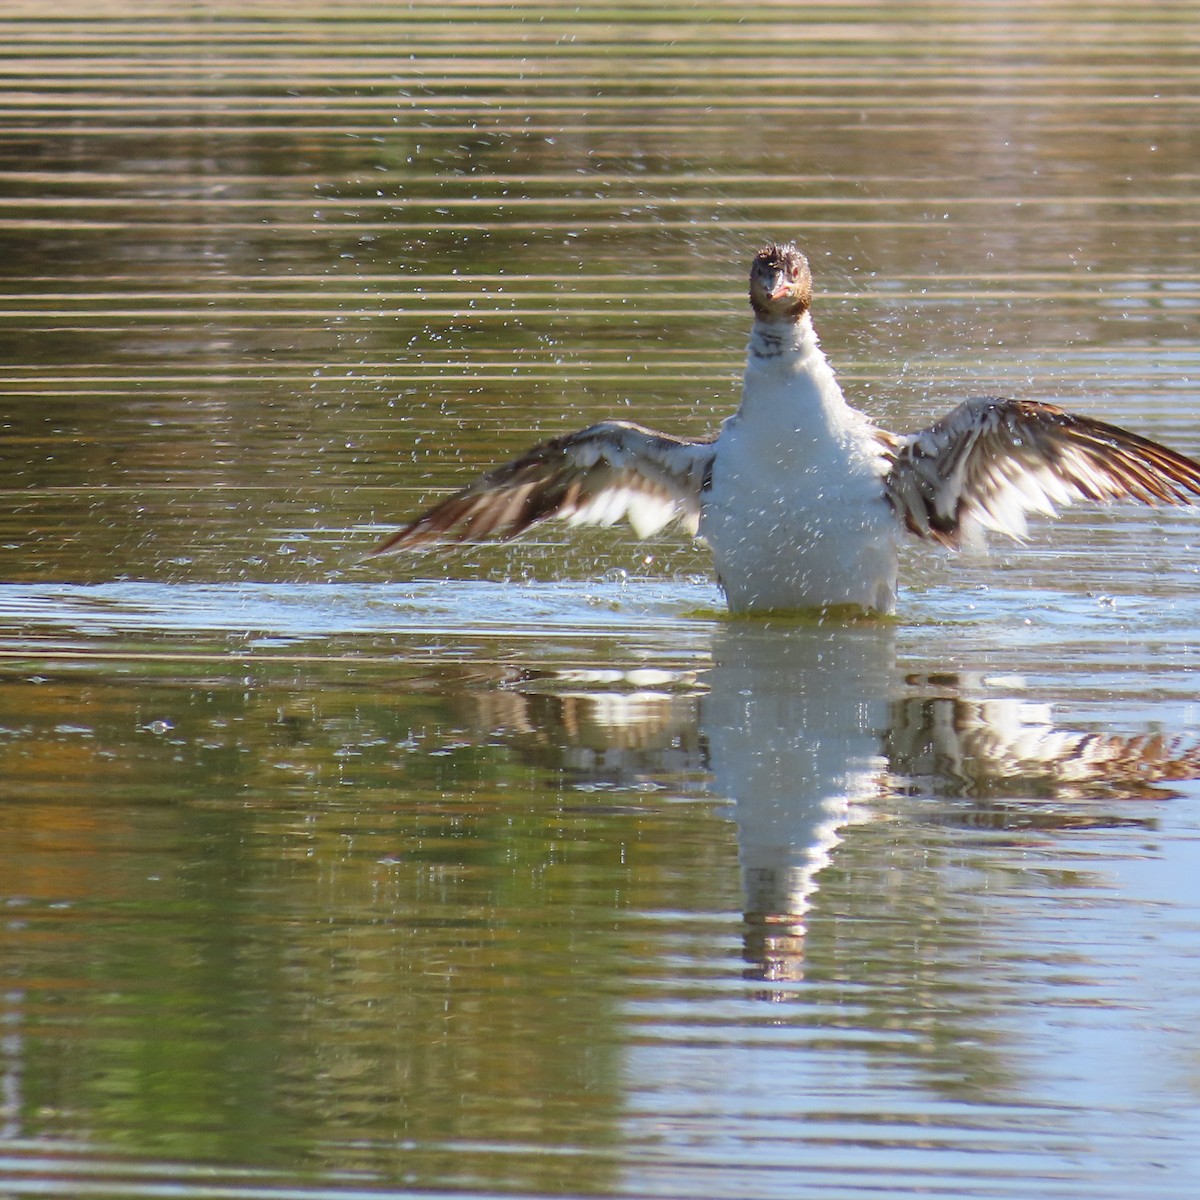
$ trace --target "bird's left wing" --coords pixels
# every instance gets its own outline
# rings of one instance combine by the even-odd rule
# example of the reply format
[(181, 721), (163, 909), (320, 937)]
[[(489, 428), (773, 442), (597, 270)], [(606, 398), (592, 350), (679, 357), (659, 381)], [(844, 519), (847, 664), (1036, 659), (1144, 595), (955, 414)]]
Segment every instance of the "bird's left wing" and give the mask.
[(908, 532), (955, 547), (970, 523), (1020, 539), (1027, 533), (1026, 513), (1053, 514), (1056, 506), (1084, 499), (1099, 502), (1128, 498), (1151, 504), (1192, 504), (1200, 494), (1200, 464), (1166, 447), (1115, 426), (1037, 402), (981, 397), (966, 401), (929, 428), (900, 437), (879, 434), (892, 464), (884, 482), (890, 503)]
[(648, 536), (678, 518), (695, 533), (700, 513), (701, 491), (711, 470), (714, 443), (669, 437), (629, 422), (607, 421), (536, 446), (521, 457), (482, 476), (391, 535), (371, 552), (376, 554), (420, 547), (436, 541), (470, 541), (514, 538), (543, 521), (558, 517), (574, 524), (611, 525), (626, 517), (639, 536)]

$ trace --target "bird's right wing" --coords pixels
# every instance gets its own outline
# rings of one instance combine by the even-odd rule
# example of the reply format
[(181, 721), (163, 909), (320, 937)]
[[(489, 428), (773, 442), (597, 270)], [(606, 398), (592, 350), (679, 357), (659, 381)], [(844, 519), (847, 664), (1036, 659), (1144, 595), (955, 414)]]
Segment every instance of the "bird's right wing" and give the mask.
[(536, 446), (521, 457), (486, 474), (405, 525), (371, 552), (377, 554), (421, 547), (437, 541), (471, 541), (514, 538), (550, 518), (563, 518), (571, 524), (611, 525), (626, 517), (638, 536), (647, 536), (679, 519), (694, 533), (699, 519), (702, 489), (711, 472), (714, 442), (673, 438), (629, 422), (607, 421)]

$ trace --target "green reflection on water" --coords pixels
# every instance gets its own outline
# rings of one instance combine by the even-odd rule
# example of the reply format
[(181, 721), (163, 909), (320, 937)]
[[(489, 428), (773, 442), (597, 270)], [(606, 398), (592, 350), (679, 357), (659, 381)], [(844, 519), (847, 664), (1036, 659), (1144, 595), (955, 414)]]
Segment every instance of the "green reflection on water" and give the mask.
[(82, 1120), (93, 1136), (151, 1155), (261, 1162), (387, 1166), (391, 1145), (417, 1143), (428, 1152), (399, 1158), (425, 1184), (483, 1173), (491, 1184), (549, 1190), (595, 1173), (590, 1186), (604, 1186), (610, 1168), (523, 1154), (469, 1167), (447, 1143), (477, 1139), (521, 1146), (609, 1144), (620, 1113), (620, 1027), (614, 1008), (629, 977), (654, 956), (654, 937), (628, 918), (641, 907), (689, 907), (717, 870), (736, 888), (725, 828), (706, 805), (661, 805), (633, 768), (616, 804), (585, 790), (588, 768), (526, 726), (521, 733), (482, 727), (459, 680), (401, 670), (370, 678), (352, 665), (296, 678), (294, 670), (257, 669), (246, 679), (78, 673), (31, 682), (11, 677), (0, 690), (6, 780), (1, 878), (11, 902), (4, 957), (20, 969), (20, 998), (10, 997), (20, 1039), (21, 1119), (29, 1134), (74, 1136)]

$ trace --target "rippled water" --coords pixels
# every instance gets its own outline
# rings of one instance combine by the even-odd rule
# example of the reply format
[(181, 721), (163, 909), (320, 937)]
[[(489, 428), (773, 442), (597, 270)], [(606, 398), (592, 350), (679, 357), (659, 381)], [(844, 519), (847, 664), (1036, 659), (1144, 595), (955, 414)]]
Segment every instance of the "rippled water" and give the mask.
[(1200, 454), (1196, 112), (1200, 35), (1194, 4), (642, 5), (259, 4), (10, 4), (0, 15), (0, 1185), (5, 1196), (351, 1197), (377, 1195), (767, 1197), (1192, 1197), (1200, 1186), (1200, 748), (1196, 513), (1079, 509), (984, 557), (909, 556), (897, 621), (841, 625), (726, 620), (703, 555), (680, 538), (544, 530), (524, 544), (364, 562), (363, 554), (404, 512), (534, 439), (616, 413), (682, 434), (708, 430), (734, 405), (747, 325), (745, 263), (767, 237), (798, 237), (813, 257), (821, 337), (853, 399), (893, 428), (913, 428), (970, 391), (1014, 392), (1060, 401)]

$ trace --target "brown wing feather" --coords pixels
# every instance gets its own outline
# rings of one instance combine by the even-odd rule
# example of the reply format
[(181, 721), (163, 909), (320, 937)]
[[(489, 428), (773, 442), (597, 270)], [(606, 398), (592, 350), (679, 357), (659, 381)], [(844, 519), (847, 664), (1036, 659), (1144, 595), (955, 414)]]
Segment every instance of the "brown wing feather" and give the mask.
[(580, 524), (611, 524), (626, 516), (640, 533), (649, 533), (679, 518), (694, 526), (699, 514), (701, 489), (712, 459), (712, 443), (669, 437), (629, 422), (609, 421), (540, 444), (517, 459), (489, 472), (410, 522), (373, 549), (374, 554), (417, 548), (434, 542), (516, 538), (539, 523), (558, 516)]
[(1130, 498), (1149, 504), (1192, 505), (1200, 495), (1200, 464), (1154, 441), (1109, 424), (1041, 403), (986, 397), (970, 399), (929, 428), (903, 437), (880, 434), (893, 465), (886, 480), (889, 501), (909, 532), (953, 547), (959, 543), (965, 525), (971, 522), (1019, 539), (1026, 534), (1025, 515), (1030, 512), (1053, 514), (1055, 507), (1083, 499), (1101, 502)]

